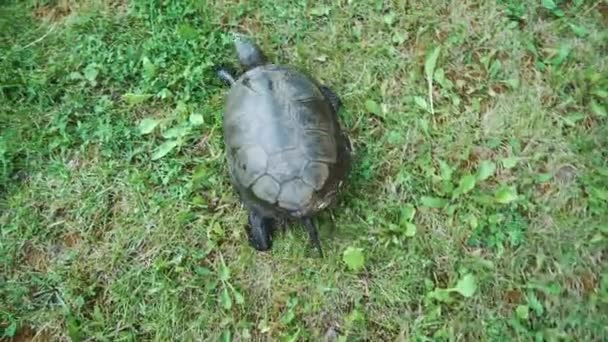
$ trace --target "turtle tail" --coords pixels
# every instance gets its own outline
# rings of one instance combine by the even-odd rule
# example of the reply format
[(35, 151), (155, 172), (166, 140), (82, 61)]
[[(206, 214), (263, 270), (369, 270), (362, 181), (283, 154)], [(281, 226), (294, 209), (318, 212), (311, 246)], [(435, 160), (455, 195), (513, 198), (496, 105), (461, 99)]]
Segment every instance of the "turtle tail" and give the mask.
[(308, 232), (310, 241), (313, 246), (317, 249), (320, 257), (323, 258), (323, 253), (320, 241), (318, 236), (318, 232), (316, 226), (313, 221), (312, 218), (302, 218), (302, 222), (306, 228)]

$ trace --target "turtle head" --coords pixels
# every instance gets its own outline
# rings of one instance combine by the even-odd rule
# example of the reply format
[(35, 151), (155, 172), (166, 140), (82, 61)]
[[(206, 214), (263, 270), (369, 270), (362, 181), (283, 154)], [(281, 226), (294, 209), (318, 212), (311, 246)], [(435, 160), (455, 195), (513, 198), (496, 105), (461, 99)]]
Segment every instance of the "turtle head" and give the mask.
[(235, 36), (234, 44), (236, 51), (237, 55), (241, 65), (247, 70), (266, 64), (268, 62), (267, 58), (257, 44), (243, 37), (239, 36)]

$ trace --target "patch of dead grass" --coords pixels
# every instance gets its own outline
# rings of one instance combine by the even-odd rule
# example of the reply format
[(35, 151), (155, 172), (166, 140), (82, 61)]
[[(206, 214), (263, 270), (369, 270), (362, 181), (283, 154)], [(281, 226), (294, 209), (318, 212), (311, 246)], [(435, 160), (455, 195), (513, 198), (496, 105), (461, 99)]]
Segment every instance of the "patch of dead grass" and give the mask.
[(128, 6), (128, 0), (56, 0), (49, 4), (37, 2), (33, 5), (32, 15), (39, 20), (49, 23), (62, 23), (72, 16), (76, 16), (80, 13), (93, 10), (102, 10), (118, 16), (123, 15), (126, 13)]
[(10, 342), (46, 342), (57, 341), (57, 336), (53, 336), (50, 331), (46, 329), (38, 330), (38, 331), (33, 328), (29, 326), (25, 326), (18, 330), (15, 336), (5, 341)]
[(48, 252), (43, 247), (35, 246), (31, 244), (26, 244), (23, 249), (22, 256), (26, 264), (33, 268), (35, 270), (39, 272), (46, 272), (48, 268), (49, 264), (50, 256)]

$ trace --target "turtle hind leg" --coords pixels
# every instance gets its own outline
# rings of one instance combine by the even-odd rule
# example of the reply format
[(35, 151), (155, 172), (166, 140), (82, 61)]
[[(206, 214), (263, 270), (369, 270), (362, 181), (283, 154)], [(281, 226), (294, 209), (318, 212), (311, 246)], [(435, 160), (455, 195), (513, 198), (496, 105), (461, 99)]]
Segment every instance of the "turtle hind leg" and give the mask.
[(316, 226), (313, 221), (312, 218), (303, 218), (302, 221), (308, 232), (310, 241), (313, 246), (313, 247), (317, 249), (320, 257), (323, 258), (323, 253), (320, 241), (318, 236), (318, 232)]
[(320, 86), (320, 89), (323, 94), (331, 104), (333, 108), (336, 113), (340, 110), (343, 104), (341, 99), (340, 98), (333, 90), (326, 86)]
[(255, 210), (251, 210), (248, 217), (248, 227), (247, 232), (249, 244), (258, 251), (269, 251), (272, 247), (272, 234), (275, 224), (275, 220), (272, 218), (265, 217)]

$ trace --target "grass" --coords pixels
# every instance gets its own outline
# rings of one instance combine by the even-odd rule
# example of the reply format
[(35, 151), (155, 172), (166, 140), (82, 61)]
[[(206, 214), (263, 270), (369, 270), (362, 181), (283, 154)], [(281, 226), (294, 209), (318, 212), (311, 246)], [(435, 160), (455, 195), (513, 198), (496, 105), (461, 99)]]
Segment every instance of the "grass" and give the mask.
[[(608, 202), (607, 80), (608, 4), (604, 1), (447, 1), (292, 2), (219, 0), (206, 2), (120, 1), (51, 1), (3, 2), (0, 18), (0, 336), (19, 341), (36, 337), (53, 340), (341, 340), (600, 341), (608, 334), (608, 272), (606, 265)], [(251, 34), (275, 61), (299, 66), (335, 89), (346, 104), (340, 116), (356, 147), (356, 162), (339, 203), (318, 218), (326, 259), (317, 259), (308, 247), (306, 233), (296, 225), (278, 236), (271, 254), (256, 253), (247, 245), (243, 228), (247, 217), (227, 180), (221, 133), (221, 113), (226, 87), (212, 74), (215, 63), (236, 63), (229, 37), (231, 30)]]

